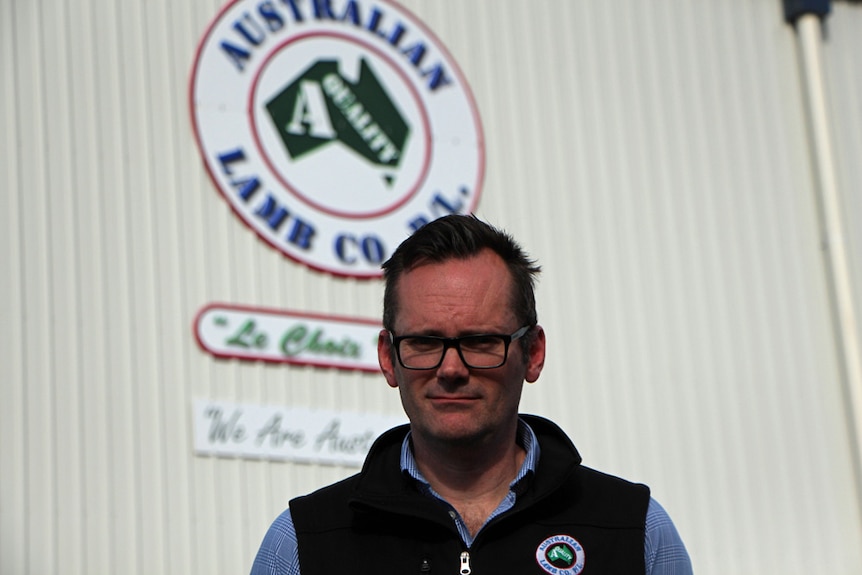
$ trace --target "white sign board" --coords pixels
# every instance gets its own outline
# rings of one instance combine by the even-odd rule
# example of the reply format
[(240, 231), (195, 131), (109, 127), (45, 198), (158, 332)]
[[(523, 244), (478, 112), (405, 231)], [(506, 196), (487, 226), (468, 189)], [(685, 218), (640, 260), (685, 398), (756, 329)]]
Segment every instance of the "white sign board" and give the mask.
[(194, 133), (211, 180), (236, 214), (265, 241), (296, 261), (336, 275), (368, 278), (381, 276), (380, 266), (400, 242), (427, 222), (450, 213), (471, 213), (477, 204), (484, 175), (485, 156), (483, 130), (469, 85), (445, 47), (422, 22), (396, 3), (380, 0), (352, 0), (348, 2), (261, 2), (257, 0), (233, 0), (223, 8), (202, 38), (192, 73), (190, 95)]
[(242, 457), (354, 466), (361, 466), (373, 441), (386, 430), (407, 421), (405, 416), (397, 416), (288, 407), (237, 404), (205, 400), (195, 400), (193, 407), (195, 453), (200, 455)]

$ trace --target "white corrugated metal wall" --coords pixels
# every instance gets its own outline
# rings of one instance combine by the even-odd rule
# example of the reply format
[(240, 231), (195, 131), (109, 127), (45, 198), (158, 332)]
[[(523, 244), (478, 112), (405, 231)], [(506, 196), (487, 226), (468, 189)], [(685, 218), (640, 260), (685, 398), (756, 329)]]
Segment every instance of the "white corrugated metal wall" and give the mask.
[[(473, 88), (485, 129), (488, 166), (479, 215), (512, 231), (545, 267), (538, 300), (551, 345), (545, 374), (525, 391), (524, 410), (551, 416), (571, 433), (589, 465), (650, 484), (683, 533), (698, 573), (862, 573), (859, 485), (854, 475), (820, 240), (796, 45), (777, 0), (468, 2), (403, 1), (451, 51)], [(5, 277), (0, 283), (0, 573), (234, 573), (247, 571), (265, 528), (291, 497), (354, 471), (348, 468), (192, 456), (191, 401), (200, 397), (229, 401), (398, 413), (397, 396), (375, 375), (215, 360), (197, 348), (190, 327), (199, 308), (216, 301), (374, 318), (379, 312), (380, 284), (330, 277), (286, 260), (239, 222), (207, 178), (191, 132), (186, 93), (197, 42), (222, 5), (217, 1), (116, 3), (99, 0), (0, 3), (0, 182), (0, 256)], [(862, 5), (837, 1), (827, 22), (826, 70), (857, 300), (862, 299), (862, 228), (851, 214), (862, 213), (860, 28)]]

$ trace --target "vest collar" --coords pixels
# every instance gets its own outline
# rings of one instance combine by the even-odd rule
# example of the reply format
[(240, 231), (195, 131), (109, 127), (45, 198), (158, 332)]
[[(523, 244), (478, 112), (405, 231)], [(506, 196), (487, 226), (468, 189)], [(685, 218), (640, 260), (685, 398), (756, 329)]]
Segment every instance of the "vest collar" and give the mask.
[[(419, 496), (415, 478), (411, 475), (409, 466), (403, 466), (402, 450), (409, 432), (409, 425), (401, 425), (382, 434), (373, 444), (365, 461), (350, 502), (351, 506), (359, 508), (367, 506), (400, 514), (405, 513), (431, 518), (448, 523), (449, 519), (443, 506), (429, 497)], [(520, 422), (534, 433), (537, 443), (536, 456), (518, 476), (523, 476), (515, 488), (518, 498), (514, 510), (534, 503), (550, 495), (563, 484), (581, 463), (581, 457), (572, 442), (556, 424), (539, 416), (521, 414)], [(403, 470), (400, 474), (392, 473), (397, 469)]]

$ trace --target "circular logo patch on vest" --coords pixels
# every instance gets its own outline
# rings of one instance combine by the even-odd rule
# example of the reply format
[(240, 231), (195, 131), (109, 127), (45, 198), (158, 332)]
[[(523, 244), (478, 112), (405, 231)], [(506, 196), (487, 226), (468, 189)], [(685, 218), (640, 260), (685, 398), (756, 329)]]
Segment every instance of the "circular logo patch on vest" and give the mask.
[(536, 550), (536, 560), (543, 570), (553, 575), (577, 575), (584, 569), (585, 557), (584, 549), (577, 540), (567, 535), (555, 535), (543, 540)]
[(313, 268), (342, 276), (380, 277), (380, 265), (407, 236), (426, 223), (449, 213), (471, 213), (477, 205), (484, 173), (484, 144), (480, 121), (470, 89), (448, 51), (425, 25), (400, 6), (388, 0), (337, 0), (315, 1), (234, 0), (222, 9), (200, 43), (191, 80), (190, 101), (195, 134), (209, 175), (236, 215), (265, 241), (286, 255)]

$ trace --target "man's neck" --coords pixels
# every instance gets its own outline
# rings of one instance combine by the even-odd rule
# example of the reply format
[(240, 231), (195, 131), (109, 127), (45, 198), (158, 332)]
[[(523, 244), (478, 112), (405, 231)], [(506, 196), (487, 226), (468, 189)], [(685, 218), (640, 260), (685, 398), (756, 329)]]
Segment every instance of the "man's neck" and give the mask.
[(414, 437), (413, 445), (414, 455), (419, 470), (434, 490), (457, 510), (473, 535), (508, 494), (510, 485), (517, 475), (526, 456), (525, 450), (512, 439), (495, 447), (486, 445), (476, 446), (426, 444), (420, 439)]

